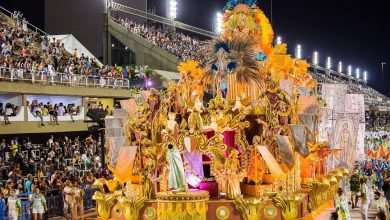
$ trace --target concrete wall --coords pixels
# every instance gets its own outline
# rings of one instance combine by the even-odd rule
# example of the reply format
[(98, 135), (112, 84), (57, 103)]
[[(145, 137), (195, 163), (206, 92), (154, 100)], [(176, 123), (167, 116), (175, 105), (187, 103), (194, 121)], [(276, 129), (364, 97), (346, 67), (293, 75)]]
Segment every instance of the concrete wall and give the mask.
[(143, 38), (131, 32), (121, 25), (116, 23), (110, 17), (108, 25), (109, 33), (119, 41), (126, 46), (135, 54), (136, 58), (136, 65), (147, 65), (155, 69), (170, 71), (176, 71), (180, 61), (177, 57), (170, 53), (155, 45)]
[(14, 122), (10, 125), (6, 125), (1, 120), (0, 125), (0, 135), (18, 134), (22, 134), (43, 133), (48, 133), (67, 132), (88, 131), (88, 126), (95, 125), (92, 123), (87, 124), (82, 121), (76, 121), (73, 123), (72, 121), (60, 122), (59, 121), (59, 125), (53, 125), (45, 121), (45, 126), (41, 126), (40, 122), (29, 122), (25, 121), (19, 122)]
[(36, 84), (22, 83), (8, 82), (0, 81), (0, 92), (9, 93), (34, 94), (60, 95), (72, 96), (95, 97), (118, 98), (130, 98), (130, 91), (126, 89), (118, 89), (102, 88), (80, 87), (76, 87), (57, 85), (48, 85)]
[[(103, 20), (104, 0), (45, 0), (44, 4), (45, 12), (45, 31), (50, 34), (72, 34), (89, 50), (98, 58), (102, 61), (103, 51), (103, 45), (102, 41), (103, 37)], [(146, 0), (115, 0), (119, 3), (142, 10), (146, 10)]]

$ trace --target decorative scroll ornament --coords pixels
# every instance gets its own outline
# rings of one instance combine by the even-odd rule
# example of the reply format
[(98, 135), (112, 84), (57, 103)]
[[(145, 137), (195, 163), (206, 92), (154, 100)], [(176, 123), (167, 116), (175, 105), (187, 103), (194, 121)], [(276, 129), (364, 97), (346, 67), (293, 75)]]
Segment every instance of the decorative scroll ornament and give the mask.
[(234, 204), (237, 210), (241, 213), (242, 219), (247, 220), (256, 220), (261, 219), (261, 211), (263, 208), (265, 204), (266, 199), (265, 198), (261, 199), (251, 199), (245, 200), (242, 195), (241, 196), (237, 198), (234, 200)]
[(96, 201), (97, 205), (97, 209), (98, 215), (99, 216), (105, 219), (107, 219), (110, 217), (111, 213), (111, 208), (114, 206), (115, 202), (115, 196), (112, 194), (104, 194), (98, 191), (97, 190), (92, 198), (92, 199)]

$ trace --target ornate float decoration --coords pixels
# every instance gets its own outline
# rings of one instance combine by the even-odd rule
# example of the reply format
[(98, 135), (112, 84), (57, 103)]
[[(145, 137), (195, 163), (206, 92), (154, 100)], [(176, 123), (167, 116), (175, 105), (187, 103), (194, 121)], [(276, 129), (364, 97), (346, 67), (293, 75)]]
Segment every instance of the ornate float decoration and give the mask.
[(254, 0), (229, 0), (225, 8), (224, 27), (221, 38), (208, 43), (208, 64), (203, 70), (196, 61), (182, 62), (178, 68), (182, 77), (178, 83), (172, 83), (164, 93), (153, 90), (143, 93), (145, 102), (137, 104), (133, 99), (121, 101), (122, 110), (114, 110), (114, 116), (106, 117), (106, 143), (108, 147), (107, 160), (114, 178), (110, 180), (99, 179), (94, 185), (100, 189), (94, 197), (98, 204), (97, 208), (99, 219), (249, 219), (297, 219), (317, 213), (334, 196), (341, 178), (349, 172), (341, 168), (328, 172), (325, 167), (327, 156), (333, 153), (326, 142), (318, 142), (318, 122), (320, 118), (320, 105), (315, 92), (317, 84), (308, 73), (306, 61), (294, 59), (288, 54), (285, 44), (273, 45), (273, 30), (267, 18)]

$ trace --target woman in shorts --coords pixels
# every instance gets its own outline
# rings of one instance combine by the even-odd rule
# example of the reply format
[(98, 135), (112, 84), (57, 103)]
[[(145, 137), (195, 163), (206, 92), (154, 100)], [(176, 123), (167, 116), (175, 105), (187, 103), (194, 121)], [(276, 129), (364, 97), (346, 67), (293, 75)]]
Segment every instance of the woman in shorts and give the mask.
[(35, 188), (35, 195), (34, 193), (31, 197), (31, 206), (34, 220), (39, 220), (43, 218), (43, 215), (46, 211), (47, 213), (47, 207), (46, 200), (44, 196), (41, 192), (39, 188), (37, 188), (39, 187)]

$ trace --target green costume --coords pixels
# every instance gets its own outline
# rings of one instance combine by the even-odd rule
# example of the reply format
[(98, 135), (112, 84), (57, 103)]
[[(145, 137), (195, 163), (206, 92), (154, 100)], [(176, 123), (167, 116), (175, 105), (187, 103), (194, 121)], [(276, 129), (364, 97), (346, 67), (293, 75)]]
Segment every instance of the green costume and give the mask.
[(169, 189), (174, 189), (181, 192), (188, 191), (188, 187), (185, 176), (183, 162), (180, 153), (177, 148), (172, 145), (169, 145), (166, 157), (169, 165), (169, 170), (168, 183)]

